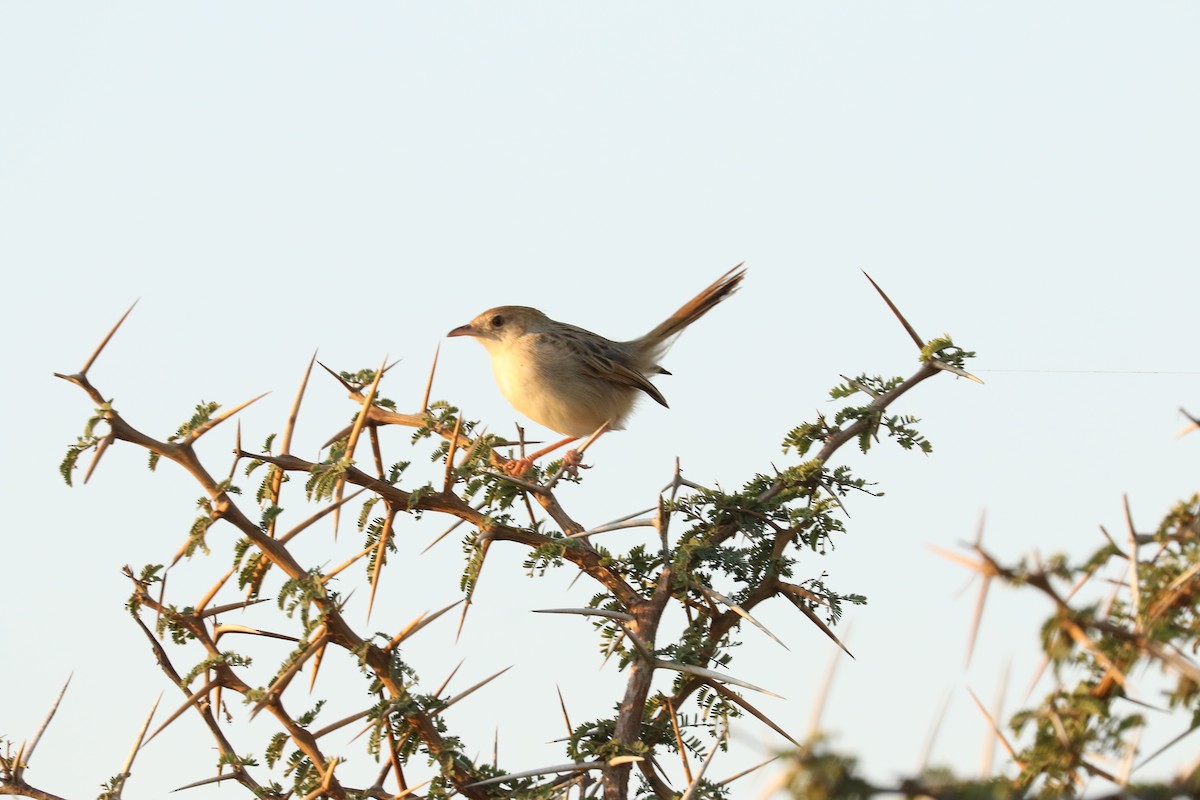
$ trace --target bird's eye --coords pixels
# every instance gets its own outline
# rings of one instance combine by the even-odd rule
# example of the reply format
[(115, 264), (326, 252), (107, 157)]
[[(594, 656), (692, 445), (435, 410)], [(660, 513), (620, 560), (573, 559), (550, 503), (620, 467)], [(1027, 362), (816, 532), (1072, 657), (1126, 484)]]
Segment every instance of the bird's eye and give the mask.
[(490, 321), (493, 328), (499, 328), (503, 326), (505, 321), (503, 316), (499, 315), (494, 315)]

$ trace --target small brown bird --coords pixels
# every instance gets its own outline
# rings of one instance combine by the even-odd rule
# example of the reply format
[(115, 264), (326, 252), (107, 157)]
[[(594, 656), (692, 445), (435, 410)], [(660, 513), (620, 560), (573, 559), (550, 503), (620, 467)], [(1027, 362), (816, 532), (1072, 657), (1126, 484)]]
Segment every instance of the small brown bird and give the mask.
[(528, 458), (525, 464), (564, 444), (604, 429), (620, 429), (642, 392), (666, 407), (666, 400), (648, 376), (669, 373), (657, 363), (677, 335), (737, 289), (746, 272), (740, 263), (642, 337), (621, 343), (572, 325), (555, 321), (533, 307), (501, 306), (484, 311), (468, 324), (451, 330), (447, 336), (470, 336), (479, 340), (490, 353), (495, 377), (503, 394), (518, 411), (548, 428), (567, 435), (567, 439)]

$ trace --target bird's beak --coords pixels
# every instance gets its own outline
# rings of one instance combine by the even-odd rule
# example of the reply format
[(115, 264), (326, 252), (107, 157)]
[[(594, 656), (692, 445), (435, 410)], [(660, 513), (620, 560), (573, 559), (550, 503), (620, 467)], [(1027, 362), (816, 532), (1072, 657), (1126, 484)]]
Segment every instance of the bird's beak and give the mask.
[(477, 336), (477, 331), (472, 325), (468, 324), (457, 327), (450, 331), (446, 337), (469, 336)]

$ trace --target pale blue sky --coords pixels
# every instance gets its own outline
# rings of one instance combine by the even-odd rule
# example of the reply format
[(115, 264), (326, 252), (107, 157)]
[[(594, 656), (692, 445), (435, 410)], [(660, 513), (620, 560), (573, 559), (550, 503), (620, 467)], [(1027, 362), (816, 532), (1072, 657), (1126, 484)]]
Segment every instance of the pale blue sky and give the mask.
[[(855, 662), (841, 664), (825, 723), (880, 782), (916, 766), (928, 728), (947, 692), (952, 704), (933, 761), (973, 771), (985, 730), (961, 686), (989, 696), (1006, 663), (1012, 662), (1011, 712), (1036, 664), (1036, 630), (1050, 608), (1035, 599), (996, 593), (970, 671), (961, 666), (974, 593), (958, 594), (967, 576), (924, 549), (969, 538), (986, 506), (989, 543), (1007, 559), (1035, 549), (1085, 554), (1100, 543), (1097, 525), (1120, 529), (1123, 492), (1144, 529), (1196, 485), (1198, 436), (1177, 440), (1181, 405), (1200, 412), (1195, 300), (1200, 294), (1200, 6), (1185, 2), (891, 2), (707, 3), (3, 3), (0, 11), (0, 261), (10, 278), (1, 316), (10, 353), (3, 560), (9, 590), (0, 628), (0, 735), (27, 737), (69, 670), (76, 679), (29, 778), (60, 795), (87, 796), (119, 768), (140, 719), (165, 682), (123, 608), (122, 564), (169, 560), (189, 527), (197, 490), (174, 468), (146, 473), (143, 453), (116, 447), (87, 488), (64, 489), (56, 465), (91, 410), (83, 395), (49, 373), (75, 370), (134, 298), (141, 302), (92, 375), (134, 423), (165, 437), (204, 399), (230, 404), (272, 390), (242, 421), (248, 442), (278, 430), (309, 354), (346, 369), (402, 357), (383, 393), (415, 408), (433, 350), (444, 333), (492, 304), (523, 303), (618, 339), (639, 335), (737, 261), (749, 262), (745, 289), (686, 334), (665, 361), (668, 410), (646, 403), (624, 431), (599, 443), (585, 487), (564, 490), (564, 502), (593, 524), (651, 505), (678, 455), (691, 479), (730, 487), (777, 462), (783, 433), (820, 410), (839, 373), (911, 374), (916, 351), (859, 273), (869, 270), (927, 338), (945, 331), (981, 356), (972, 366), (987, 385), (937, 379), (896, 408), (923, 417), (935, 454), (845, 455), (888, 496), (851, 502), (850, 532), (832, 557), (807, 564), (871, 603), (850, 613)], [(606, 713), (620, 676), (598, 664), (585, 622), (529, 615), (528, 609), (563, 605), (568, 572), (538, 582), (523, 578), (516, 548), (495, 548), (461, 644), (453, 645), (453, 623), (425, 631), (410, 652), (430, 687), (464, 656), (459, 689), (511, 663), (517, 667), (451, 723), (482, 753), (500, 717), (503, 765), (516, 770), (562, 762), (555, 682), (579, 719)], [(789, 699), (761, 706), (802, 736), (831, 647), (809, 624), (781, 607), (761, 614), (792, 649), (788, 654), (750, 630), (732, 671)], [(388, 587), (370, 625), (394, 628), (457, 597), (458, 547), (452, 540), (417, 560), (437, 525), (405, 527), (401, 558), (413, 559), (420, 585)], [(150, 745), (126, 796), (150, 797), (210, 773), (215, 756), (197, 723), (184, 720)], [(446, 341), (436, 391), (503, 432), (517, 419), (494, 386), (482, 347)], [(353, 411), (338, 390), (319, 377), (298, 436), (309, 452)], [(748, 720), (738, 725), (739, 751), (713, 767), (721, 778), (780, 742)], [(314, 539), (312, 564), (353, 552), (356, 537), (343, 535), (334, 557)], [(223, 471), (231, 430), (207, 444), (216, 470)], [(181, 570), (171, 580), (183, 603), (199, 594)], [(566, 643), (549, 664), (534, 649), (545, 639)], [(266, 734), (237, 737), (239, 749), (261, 754)], [(392, 460), (404, 457), (406, 432), (390, 439)], [(1151, 371), (1157, 374), (1072, 374), (1065, 370)], [(608, 546), (632, 546), (644, 535), (628, 531)], [(1185, 727), (1168, 723), (1154, 745)], [(352, 706), (361, 686), (346, 676)]]

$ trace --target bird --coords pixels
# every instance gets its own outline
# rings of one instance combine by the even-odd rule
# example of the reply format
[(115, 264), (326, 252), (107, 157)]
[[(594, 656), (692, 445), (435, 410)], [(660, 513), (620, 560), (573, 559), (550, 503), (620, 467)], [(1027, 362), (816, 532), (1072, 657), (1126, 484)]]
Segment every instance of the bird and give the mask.
[[(745, 275), (744, 262), (734, 267), (643, 336), (627, 341), (614, 341), (580, 327), (555, 320), (533, 307), (508, 305), (491, 308), (446, 334), (450, 337), (468, 336), (477, 339), (489, 352), (496, 382), (509, 403), (527, 418), (568, 437), (526, 458), (510, 461), (504, 468), (510, 474), (523, 475), (535, 459), (587, 435), (597, 436), (608, 430), (620, 430), (643, 394), (666, 408), (667, 400), (649, 377), (669, 373), (658, 362), (682, 331), (736, 291)], [(567, 453), (568, 466), (578, 466), (579, 454), (572, 450)]]

